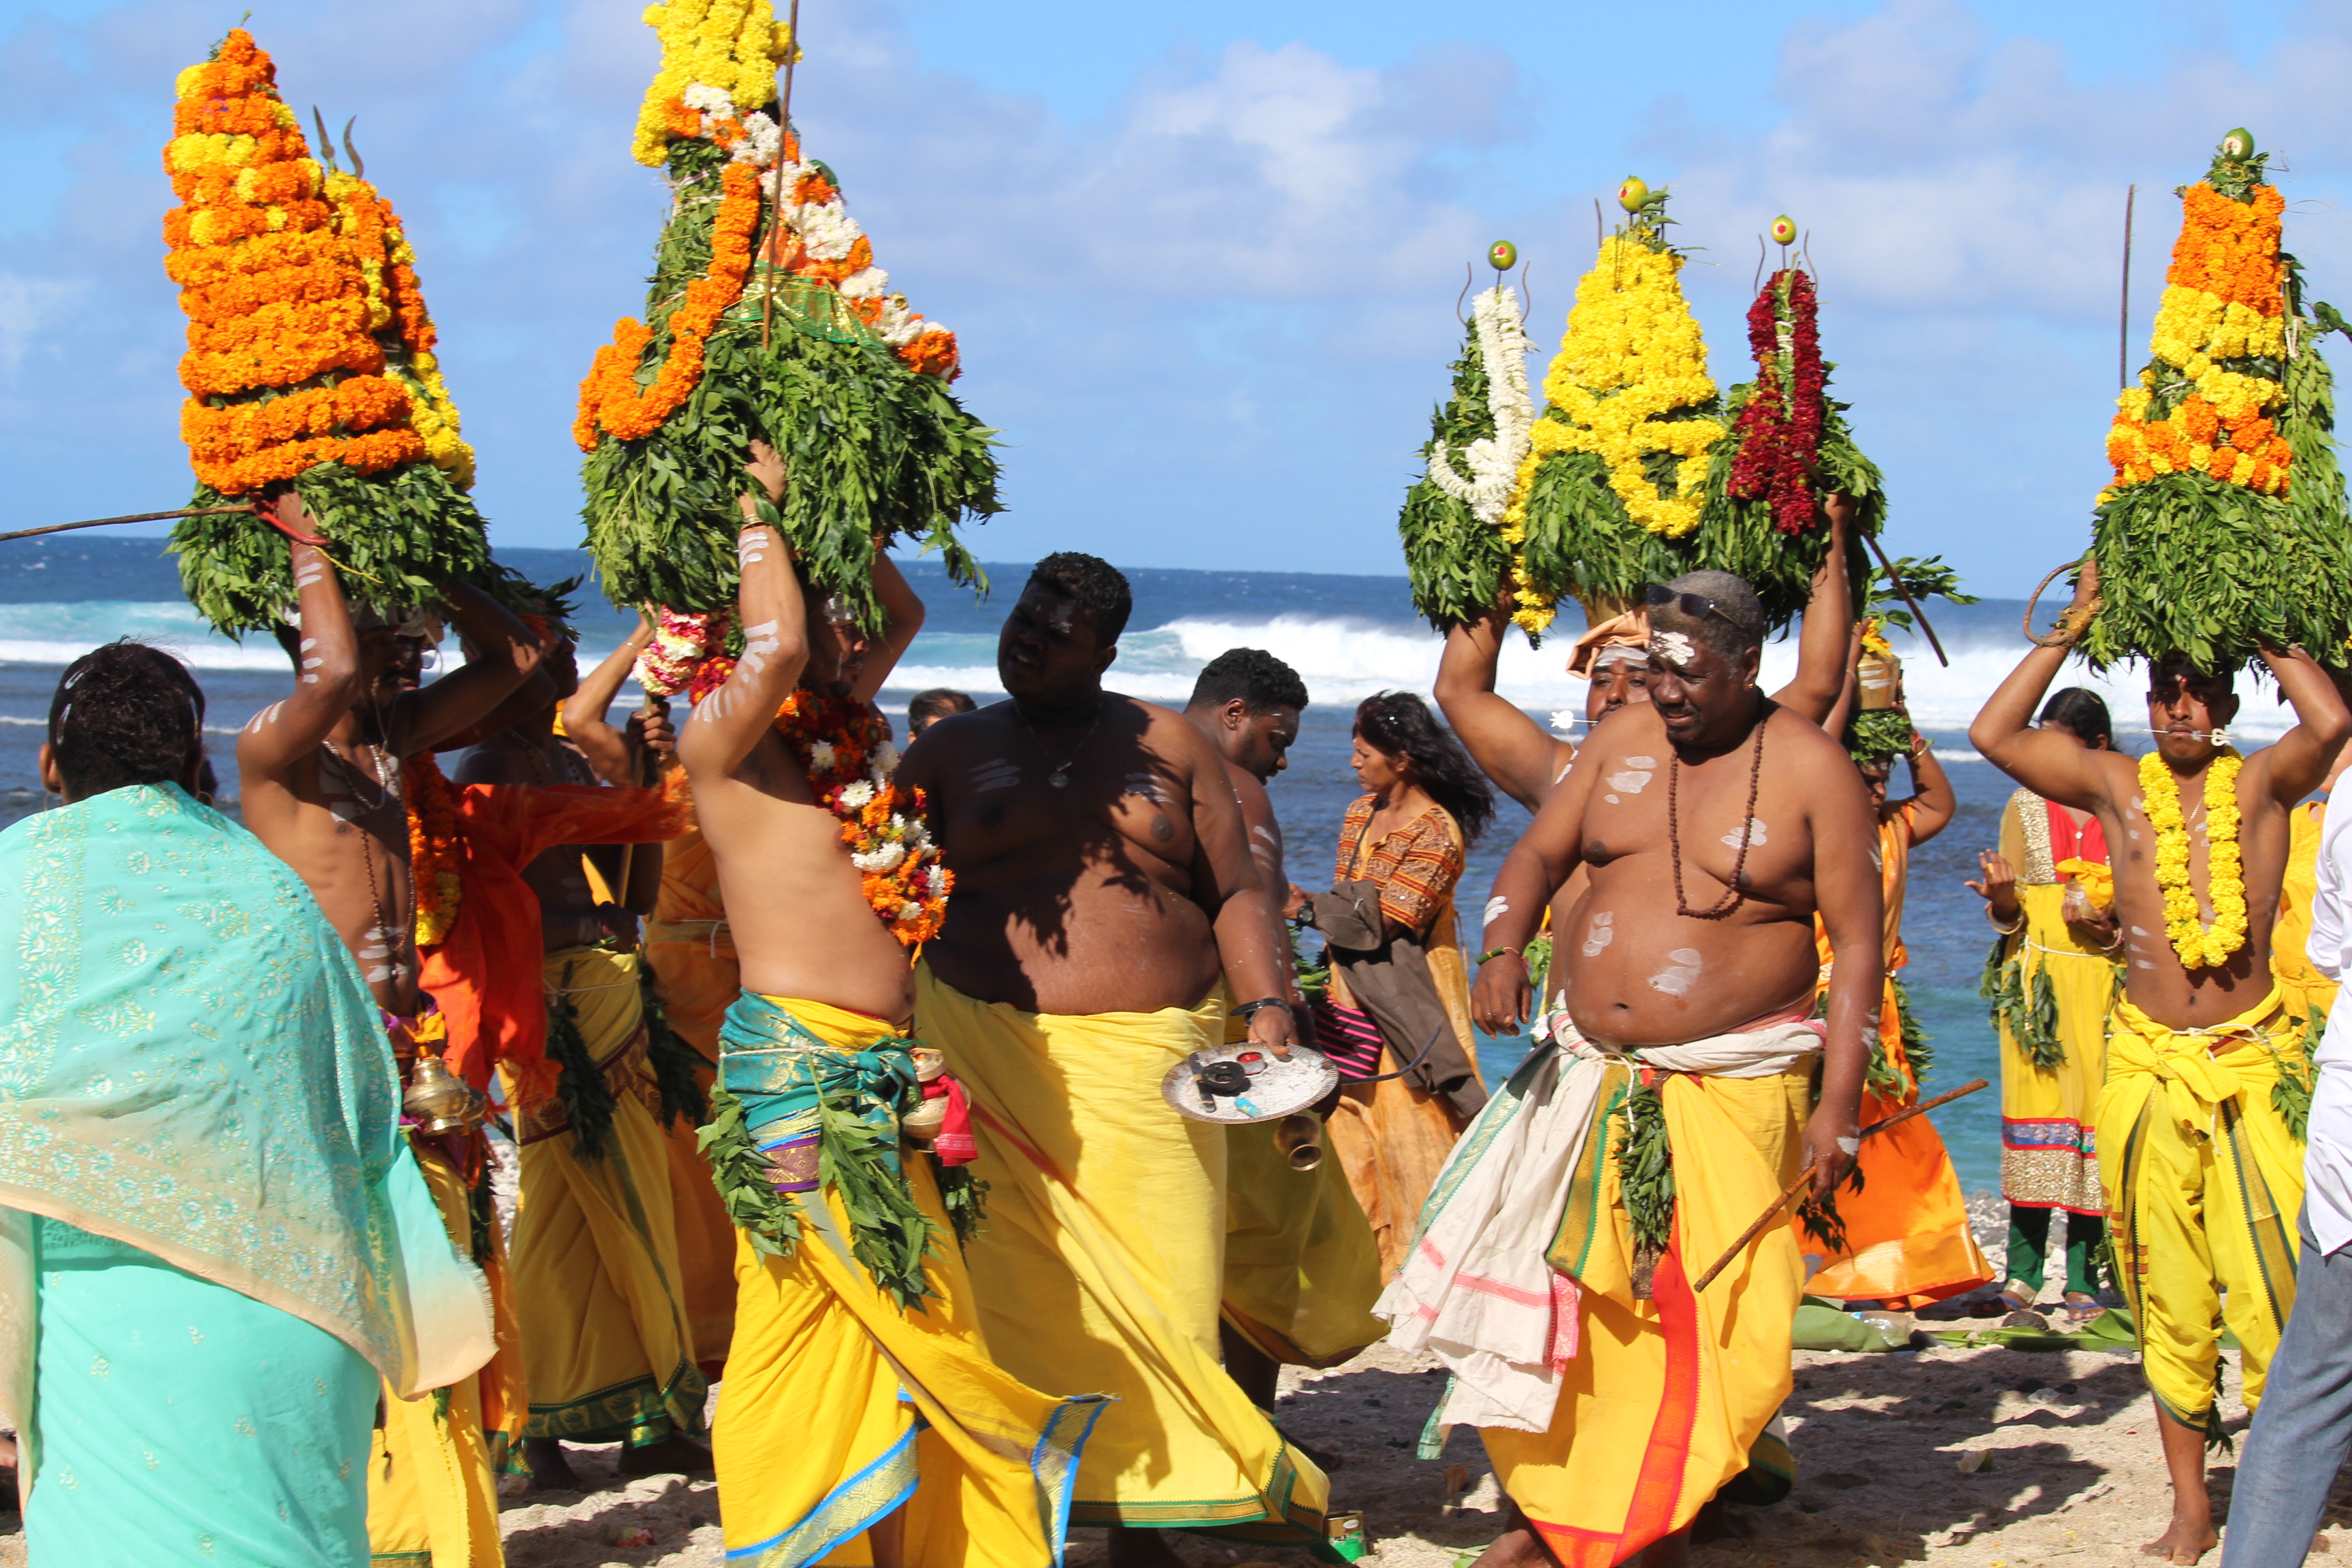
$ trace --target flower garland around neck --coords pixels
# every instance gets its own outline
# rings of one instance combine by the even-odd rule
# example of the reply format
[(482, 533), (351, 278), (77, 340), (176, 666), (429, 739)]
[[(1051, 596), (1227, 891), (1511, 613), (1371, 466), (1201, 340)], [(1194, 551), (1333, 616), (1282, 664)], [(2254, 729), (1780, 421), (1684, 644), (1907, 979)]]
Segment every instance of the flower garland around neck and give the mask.
[(407, 758), (403, 772), (415, 905), (415, 937), (420, 949), (444, 941), (456, 922), (462, 893), (460, 872), (464, 843), (454, 791), (429, 750)]
[[(908, 947), (919, 946), (939, 931), (954, 880), (923, 820), (928, 803), (922, 790), (902, 791), (890, 779), (898, 761), (886, 721), (867, 704), (797, 690), (779, 709), (774, 728), (806, 773), (813, 794), (841, 821), (840, 834), (870, 905), (893, 935)], [(707, 659), (696, 673), (689, 694), (696, 702), (723, 684), (735, 661), (721, 654)]]
[(2203, 781), (2209, 848), (2209, 900), (2215, 914), (2211, 926), (2203, 925), (2189, 879), (2189, 837), (2180, 803), (2178, 781), (2158, 752), (2141, 757), (2138, 771), (2146, 814), (2157, 835), (2154, 875), (2164, 900), (2168, 936), (2185, 968), (2219, 967), (2243, 945), (2249, 928), (2239, 843), (2240, 813), (2235, 789), (2243, 757), (2232, 748), (2225, 748), (2212, 760)]

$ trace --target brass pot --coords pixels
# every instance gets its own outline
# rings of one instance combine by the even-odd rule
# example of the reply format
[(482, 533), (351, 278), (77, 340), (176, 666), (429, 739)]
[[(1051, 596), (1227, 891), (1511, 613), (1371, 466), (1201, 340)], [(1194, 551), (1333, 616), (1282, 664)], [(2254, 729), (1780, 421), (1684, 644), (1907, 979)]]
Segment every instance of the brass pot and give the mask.
[(1901, 662), (1897, 656), (1864, 653), (1857, 664), (1858, 707), (1861, 711), (1881, 711), (1895, 709), (1899, 694)]
[(924, 1100), (899, 1119), (899, 1127), (902, 1142), (917, 1150), (928, 1150), (944, 1125), (948, 1112), (949, 1102), (945, 1096)]
[(946, 1068), (943, 1054), (938, 1050), (915, 1047), (908, 1053), (916, 1070), (917, 1081), (927, 1084), (945, 1075)]
[(487, 1098), (449, 1069), (445, 1061), (437, 1056), (419, 1056), (411, 1070), (402, 1100), (403, 1109), (425, 1133), (436, 1135), (470, 1131), (486, 1120), (488, 1109)]
[(1310, 1112), (1297, 1112), (1284, 1117), (1275, 1124), (1274, 1139), (1276, 1149), (1294, 1171), (1310, 1172), (1320, 1166), (1325, 1152), (1322, 1142), (1322, 1122)]

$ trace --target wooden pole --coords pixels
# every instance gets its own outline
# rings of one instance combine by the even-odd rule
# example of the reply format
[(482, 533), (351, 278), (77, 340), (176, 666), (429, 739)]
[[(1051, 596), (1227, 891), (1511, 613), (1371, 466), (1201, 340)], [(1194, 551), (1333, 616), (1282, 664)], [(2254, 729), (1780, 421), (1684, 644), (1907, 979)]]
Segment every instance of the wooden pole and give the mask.
[(1948, 660), (1924, 611), (1903, 585), (1891, 563), (1874, 535), (1863, 531), (1861, 536), (1887, 574), (1891, 584), (1916, 619), (1940, 665), (1948, 668)]
[(251, 514), (253, 508), (241, 506), (194, 508), (94, 519), (0, 533), (0, 542), (61, 531), (93, 527), (236, 512)]
[(2128, 368), (2129, 301), (2136, 184), (2127, 187), (2123, 257), (2118, 359), (2119, 386), (2128, 388), (2131, 380)]
[(781, 230), (785, 153), (792, 142), (791, 106), (796, 62), (801, 51), (798, 27), (799, 0), (792, 0), (789, 17), (790, 50), (786, 60), (779, 107), (779, 142), (776, 165), (772, 173), (776, 184), (770, 202), (769, 232), (766, 237), (761, 321), (761, 348), (764, 354), (770, 348), (775, 289), (775, 271), (778, 240)]
[[(1694, 1291), (1703, 1290), (1760, 1235), (1779, 1219), (1785, 1208), (1814, 1177), (1811, 1166), (1786, 1187), (1772, 1204), (1693, 1285)], [(1902, 1122), (1989, 1087), (1989, 1081), (1979, 1078), (1958, 1089), (1863, 1128), (1858, 1138), (1865, 1139), (1890, 1129)]]

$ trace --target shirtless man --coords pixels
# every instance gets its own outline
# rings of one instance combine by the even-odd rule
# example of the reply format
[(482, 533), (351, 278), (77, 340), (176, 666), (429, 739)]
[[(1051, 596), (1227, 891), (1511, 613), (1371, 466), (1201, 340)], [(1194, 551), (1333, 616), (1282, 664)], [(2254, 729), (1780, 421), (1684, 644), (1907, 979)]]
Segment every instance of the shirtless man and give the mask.
[[(1125, 578), (1097, 558), (1065, 552), (1039, 563), (1004, 624), (997, 667), (1009, 700), (929, 728), (909, 751), (901, 781), (924, 790), (956, 891), (918, 971), (918, 1031), (971, 1090), (978, 1125), (977, 1174), (991, 1184), (989, 1230), (971, 1253), (974, 1289), (992, 1350), (1011, 1373), (1048, 1391), (1118, 1394), (1095, 1429), (1079, 1472), (1073, 1521), (1111, 1525), (1114, 1563), (1174, 1563), (1152, 1528), (1249, 1521), (1317, 1539), (1325, 1490), (1319, 1472), (1287, 1453), (1266, 1419), (1218, 1368), (1219, 1241), (1225, 1226), (1223, 1129), (1181, 1117), (1160, 1097), (1162, 1079), (1225, 1036), (1225, 981), (1250, 1042), (1279, 1055), (1295, 1039), (1287, 961), (1273, 900), (1255, 862), (1224, 758), (1179, 713), (1103, 689), (1131, 603)], [(1140, 1265), (1105, 1271), (1096, 1259), (1129, 1256)]]
[[(1545, 1563), (1608, 1541), (1611, 1561), (1686, 1562), (1688, 1525), (1699, 1507), (1740, 1469), (1790, 1388), (1790, 1324), (1803, 1265), (1785, 1227), (1770, 1231), (1703, 1295), (1689, 1286), (1800, 1169), (1828, 1192), (1852, 1165), (1866, 1049), (1881, 983), (1874, 821), (1861, 782), (1837, 742), (1756, 689), (1764, 617), (1752, 592), (1736, 576), (1690, 574), (1651, 594), (1648, 704), (1626, 706), (1596, 724), (1584, 754), (1504, 864), (1472, 1006), (1482, 1028), (1507, 1033), (1527, 1018), (1531, 998), (1523, 950), (1545, 903), (1580, 865), (1591, 877), (1559, 928), (1555, 962), (1566, 975), (1565, 1006), (1550, 1017), (1549, 1051), (1517, 1102), (1502, 1096), (1441, 1179), (1465, 1194), (1485, 1187), (1492, 1205), (1449, 1202), (1423, 1218), (1428, 1233), (1380, 1305), (1396, 1342), (1426, 1342), (1456, 1367), (1456, 1389), (1437, 1419), (1477, 1423), (1512, 1508), (1509, 1529), (1480, 1560), (1488, 1568)], [(1583, 1150), (1633, 1121), (1633, 1096), (1655, 1097), (1680, 1188), (1664, 1241), (1639, 1239), (1623, 1202), (1582, 1216), (1595, 1239), (1574, 1252), (1579, 1352), (1595, 1364), (1563, 1374), (1520, 1363), (1526, 1339), (1454, 1339), (1449, 1326), (1467, 1288), (1452, 1272), (1496, 1223), (1536, 1239), (1481, 1267), (1548, 1301), (1559, 1278), (1544, 1256), (1571, 1188), (1568, 1171), (1517, 1155), (1519, 1130), (1564, 1117), (1551, 1147)], [(1684, 1364), (1666, 1331), (1696, 1314), (1700, 1336), (1727, 1349), (1683, 1370), (1704, 1383), (1675, 1487), (1633, 1484), (1673, 1458), (1643, 1394)], [(1840, 964), (1828, 996), (1826, 1047), (1812, 1025), (1815, 910), (1853, 963)], [(1811, 1058), (1823, 1050), (1818, 1109), (1811, 1109)], [(1609, 1110), (1612, 1083), (1630, 1094), (1622, 1116)]]
[[(1328, 1157), (1311, 1172), (1292, 1169), (1276, 1134), (1283, 1123), (1267, 1121), (1228, 1129), (1229, 1193), (1222, 1338), (1226, 1371), (1261, 1409), (1275, 1409), (1280, 1364), (1337, 1366), (1381, 1336), (1383, 1327), (1368, 1313), (1380, 1287), (1378, 1244), (1338, 1161)], [(1286, 765), (1309, 694), (1292, 668), (1264, 650), (1234, 647), (1203, 667), (1183, 714), (1224, 757), (1260, 876), (1268, 888), (1288, 888), (1283, 838), (1266, 786)], [(1293, 975), (1290, 994), (1302, 1037), (1311, 1041), (1310, 1017)], [(1334, 1460), (1299, 1445), (1328, 1469)], [(1309, 1292), (1325, 1303), (1309, 1308)]]
[[(1464, 747), (1496, 786), (1530, 812), (1538, 811), (1570, 769), (1579, 751), (1573, 742), (1552, 733), (1496, 689), (1501, 653), (1514, 601), (1507, 584), (1494, 607), (1477, 621), (1449, 627), (1433, 694)], [(1822, 724), (1841, 695), (1853, 615), (1849, 580), (1843, 568), (1853, 507), (1846, 496), (1832, 494), (1823, 498), (1830, 545), (1813, 581), (1800, 635), (1798, 668), (1790, 681), (1773, 695), (1773, 702)], [(1568, 669), (1589, 681), (1585, 717), (1592, 726), (1622, 708), (1648, 701), (1648, 652), (1643, 612), (1635, 611), (1592, 629), (1576, 642)], [(1558, 930), (1584, 889), (1585, 869), (1579, 864), (1550, 902), (1553, 930)]]
[[(2218, 1433), (2216, 1381), (2224, 1322), (2242, 1343), (2243, 1399), (2252, 1408), (2294, 1300), (2294, 1220), (2303, 1190), (2303, 1150), (2273, 1105), (2271, 1088), (2284, 1070), (2308, 1078), (2306, 1046), (2283, 1006), (2270, 963), (2271, 940), (2289, 847), (2289, 810), (2322, 783), (2352, 729), (2352, 715), (2324, 669), (2304, 651), (2264, 649), (2262, 658), (2300, 721), (2275, 743), (2231, 763), (2223, 731), (2239, 710), (2231, 676), (2168, 663), (2151, 669), (2147, 715), (2159, 763), (2093, 749), (2032, 728), (2032, 711), (2096, 608), (2096, 567), (2085, 564), (2055, 646), (2035, 648), (1995, 692), (1969, 731), (1978, 751), (2028, 790), (2098, 817), (2112, 853), (2116, 911), (2126, 935), (2126, 999), (2115, 1012), (2095, 1121), (2113, 1246), (2137, 1323), (2174, 1499), (2168, 1529), (2143, 1552), (2175, 1563), (2193, 1563), (2216, 1542), (2202, 1460), (2209, 1432)], [(2221, 769), (2232, 766), (2241, 893), (2236, 930), (2217, 922), (2214, 871), (2221, 838), (2209, 814)], [(2164, 817), (2177, 814), (2194, 919), (2171, 927), (2165, 888)], [(2193, 1128), (2165, 1108), (2186, 1093), (2199, 1104)], [(2195, 942), (2197, 963), (2186, 963), (2177, 946)], [(2208, 1059), (2219, 1069), (2175, 1066)]]
[[(298, 679), (292, 695), (257, 714), (237, 739), (241, 806), (246, 825), (301, 877), (356, 956), (380, 1007), (396, 1019), (415, 1016), (420, 1005), (407, 820), (399, 762), (476, 724), (533, 673), (542, 656), (539, 641), (520, 621), (470, 584), (453, 581), (443, 588), (452, 627), (475, 652), (465, 666), (420, 689), (406, 689), (401, 675), (408, 658), (399, 626), (377, 625), (358, 632), (329, 556), (316, 547), (294, 541), (290, 546), (300, 626), (291, 638)], [(268, 500), (281, 528), (297, 536), (311, 536), (310, 520), (290, 489)]]

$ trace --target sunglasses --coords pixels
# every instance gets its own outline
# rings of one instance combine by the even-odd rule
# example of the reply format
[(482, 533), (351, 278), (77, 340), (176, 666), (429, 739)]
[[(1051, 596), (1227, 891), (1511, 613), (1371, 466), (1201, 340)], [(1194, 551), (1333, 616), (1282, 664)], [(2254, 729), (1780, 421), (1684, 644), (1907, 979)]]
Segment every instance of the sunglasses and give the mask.
[(1710, 615), (1716, 616), (1744, 633), (1753, 634), (1754, 629), (1723, 607), (1717, 601), (1706, 595), (1687, 592), (1679, 592), (1661, 584), (1651, 584), (1645, 591), (1648, 606), (1654, 611), (1672, 606), (1692, 620), (1700, 620)]

